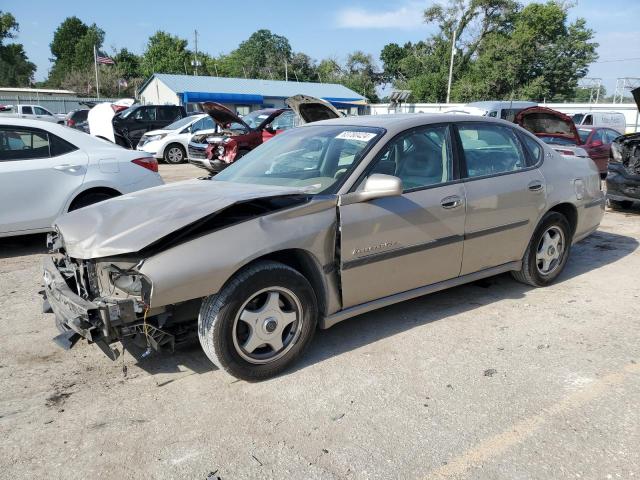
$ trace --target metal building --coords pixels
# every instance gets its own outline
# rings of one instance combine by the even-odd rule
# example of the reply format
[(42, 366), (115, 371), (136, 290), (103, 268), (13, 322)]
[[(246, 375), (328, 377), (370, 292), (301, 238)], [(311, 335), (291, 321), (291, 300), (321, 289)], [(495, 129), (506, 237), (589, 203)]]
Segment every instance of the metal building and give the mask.
[(154, 74), (141, 85), (138, 90), (139, 102), (147, 104), (168, 104), (185, 105), (188, 111), (196, 110), (198, 102), (211, 101), (220, 103), (242, 115), (259, 108), (276, 107), (283, 107), (285, 98), (298, 94), (304, 94), (327, 100), (335, 106), (352, 114), (364, 113), (367, 105), (367, 99), (353, 90), (338, 84), (253, 79), (167, 74)]

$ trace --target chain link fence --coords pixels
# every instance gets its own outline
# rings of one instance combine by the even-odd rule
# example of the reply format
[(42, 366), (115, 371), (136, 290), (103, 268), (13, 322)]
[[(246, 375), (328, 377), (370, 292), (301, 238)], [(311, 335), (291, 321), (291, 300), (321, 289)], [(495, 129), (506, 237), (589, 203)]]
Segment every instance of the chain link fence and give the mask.
[(82, 102), (113, 102), (120, 99), (114, 98), (100, 98), (84, 97), (62, 96), (58, 97), (50, 96), (42, 96), (30, 94), (28, 95), (0, 95), (0, 105), (8, 105), (33, 104), (41, 106), (55, 114), (65, 114), (73, 110), (80, 108), (88, 108), (80, 103)]

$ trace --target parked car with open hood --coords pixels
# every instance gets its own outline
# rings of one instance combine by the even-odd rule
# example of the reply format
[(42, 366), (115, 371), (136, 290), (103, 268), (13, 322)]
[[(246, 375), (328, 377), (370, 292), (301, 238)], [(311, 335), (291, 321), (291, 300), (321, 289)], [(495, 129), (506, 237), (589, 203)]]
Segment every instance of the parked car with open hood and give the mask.
[(199, 114), (182, 118), (161, 129), (153, 130), (143, 134), (137, 146), (137, 150), (149, 153), (159, 160), (163, 160), (167, 163), (174, 164), (178, 164), (187, 160), (187, 148), (192, 135), (202, 131), (209, 131), (215, 127), (213, 120), (208, 114)]
[(532, 133), (561, 154), (566, 157), (579, 156), (577, 157), (589, 158), (586, 150), (581, 147), (581, 139), (573, 120), (569, 116), (555, 110), (549, 108), (536, 106), (524, 109), (517, 113), (515, 117), (514, 122)]
[(290, 128), (303, 124), (326, 119), (338, 118), (342, 115), (329, 102), (306, 95), (296, 95), (285, 100), (290, 109), (263, 109), (255, 111), (241, 118), (222, 105), (210, 102), (203, 104), (203, 109), (209, 113), (217, 124), (216, 129), (209, 131), (202, 131), (199, 135), (192, 137), (189, 147), (189, 162), (213, 173), (217, 173), (250, 151), (276, 135)]
[(50, 231), (54, 221), (60, 214), (78, 209), (123, 194), (163, 184), (158, 172), (156, 160), (146, 154), (128, 151), (118, 146), (76, 130), (52, 123), (14, 118), (0, 119), (0, 237)]
[[(611, 155), (609, 161), (606, 183), (607, 193), (607, 201), (612, 208), (630, 208), (636, 202), (640, 201), (640, 133), (634, 133), (620, 136), (614, 140), (611, 146)], [(631, 92), (640, 112), (640, 87)]]
[[(104, 138), (126, 148), (135, 149), (143, 134), (152, 130), (160, 129), (182, 118), (187, 116), (184, 106), (168, 105), (145, 105), (133, 104), (126, 108), (122, 109), (120, 104), (117, 102), (113, 104), (99, 104), (90, 111), (88, 118), (91, 134)], [(110, 112), (108, 106), (113, 110)]]
[(484, 117), (422, 114), (349, 117), (307, 124), (276, 136), (217, 175), (168, 185), (127, 195), (59, 217), (49, 243), (56, 254), (44, 262), (45, 310), (52, 309), (62, 332), (57, 341), (70, 347), (80, 335), (101, 347), (113, 360), (118, 354), (112, 344), (132, 340), (149, 349), (168, 349), (191, 332), (197, 335), (208, 358), (223, 370), (242, 379), (260, 380), (277, 374), (297, 360), (309, 343), (317, 326), (324, 329), (355, 315), (452, 286), (509, 271), (521, 282), (544, 287), (556, 279), (568, 261), (571, 245), (597, 229), (605, 208), (596, 165), (582, 157), (565, 158), (523, 129), (511, 123)]

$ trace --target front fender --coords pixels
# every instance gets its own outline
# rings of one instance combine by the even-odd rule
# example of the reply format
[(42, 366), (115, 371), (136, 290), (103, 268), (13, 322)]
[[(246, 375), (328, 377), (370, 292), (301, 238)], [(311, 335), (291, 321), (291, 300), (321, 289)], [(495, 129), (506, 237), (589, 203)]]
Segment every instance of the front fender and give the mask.
[(316, 200), (300, 206), (251, 219), (192, 239), (147, 258), (140, 271), (152, 282), (151, 307), (158, 307), (216, 294), (239, 269), (257, 259), (275, 252), (291, 249), (302, 250), (311, 255), (328, 273), (334, 260), (337, 224), (336, 196), (327, 199)]

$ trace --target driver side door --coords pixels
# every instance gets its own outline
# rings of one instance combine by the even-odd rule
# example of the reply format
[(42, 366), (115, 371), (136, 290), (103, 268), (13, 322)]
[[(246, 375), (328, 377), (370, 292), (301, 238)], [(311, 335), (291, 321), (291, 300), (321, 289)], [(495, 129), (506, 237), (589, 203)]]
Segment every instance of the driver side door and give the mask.
[(457, 277), (461, 269), (465, 219), (465, 191), (459, 180), (459, 170), (452, 146), (450, 125), (442, 124), (411, 129), (392, 139), (372, 162), (363, 177), (359, 179), (355, 190), (361, 188), (369, 175), (378, 173), (397, 176), (403, 181), (403, 195), (375, 199), (367, 202), (344, 204), (339, 207), (341, 256), (341, 273), (343, 309), (373, 300)]

